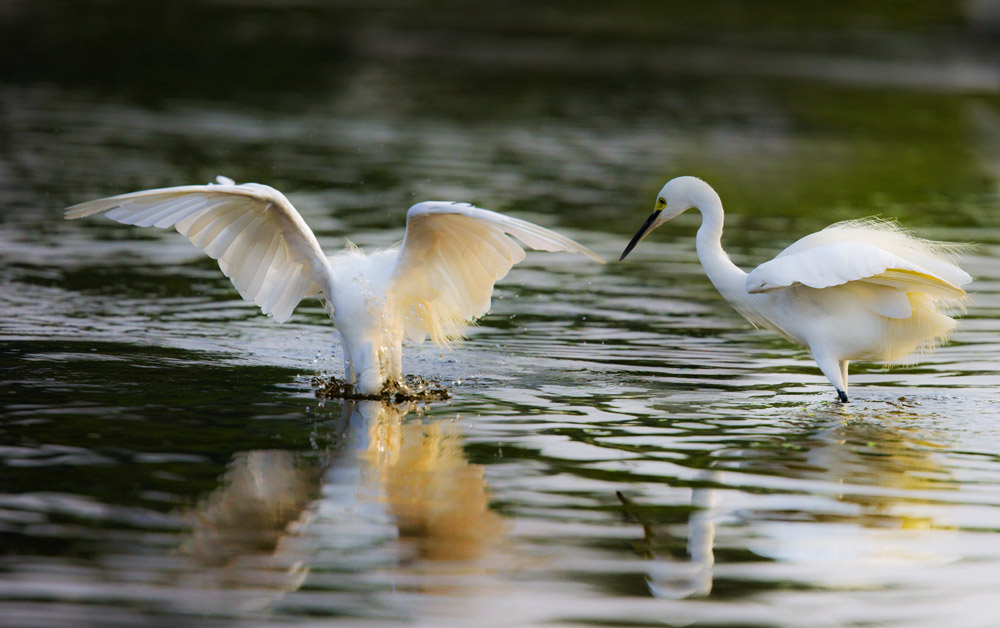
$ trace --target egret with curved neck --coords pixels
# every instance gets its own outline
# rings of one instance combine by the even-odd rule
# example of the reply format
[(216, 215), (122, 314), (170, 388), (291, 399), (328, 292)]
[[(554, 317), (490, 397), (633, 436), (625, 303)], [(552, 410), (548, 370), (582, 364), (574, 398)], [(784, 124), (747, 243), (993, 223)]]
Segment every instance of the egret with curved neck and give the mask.
[(955, 246), (916, 238), (888, 221), (870, 218), (837, 223), (799, 240), (748, 274), (731, 262), (721, 245), (724, 214), (721, 199), (712, 187), (696, 177), (682, 176), (667, 182), (660, 191), (654, 209), (621, 255), (621, 261), (654, 229), (691, 208), (700, 211), (703, 221), (697, 233), (697, 254), (706, 273), (721, 295), (754, 326), (770, 329), (793, 342), (807, 347), (843, 403), (848, 401), (848, 363), (854, 359), (897, 363), (915, 352), (944, 342), (957, 323), (947, 313), (962, 308), (966, 294), (962, 287), (972, 280), (954, 261)]

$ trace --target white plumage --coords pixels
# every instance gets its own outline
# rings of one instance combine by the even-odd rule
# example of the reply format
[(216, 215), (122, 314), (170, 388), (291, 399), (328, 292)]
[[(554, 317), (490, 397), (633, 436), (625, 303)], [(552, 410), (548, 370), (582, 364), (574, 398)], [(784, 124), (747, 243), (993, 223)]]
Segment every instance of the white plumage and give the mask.
[(460, 337), (466, 326), (489, 310), (494, 283), (526, 256), (519, 242), (533, 249), (581, 253), (603, 264), (601, 258), (575, 241), (534, 224), (462, 203), (432, 201), (416, 204), (407, 212), (407, 227), (402, 245), (366, 255), (353, 246), (328, 259), (307, 224), (284, 195), (269, 186), (253, 183), (239, 184), (220, 176), (217, 184), (184, 186), (141, 191), (83, 203), (66, 209), (65, 218), (76, 219), (104, 212), (107, 217), (126, 224), (176, 229), (215, 260), (243, 297), (280, 322), (287, 320), (303, 297), (321, 295), (343, 339), (346, 376), (361, 394), (378, 394), (389, 379), (401, 383), (401, 344), (404, 337), (420, 342), (429, 335), (434, 342), (443, 345)]
[(802, 238), (748, 274), (734, 265), (722, 249), (723, 208), (720, 198), (708, 184), (694, 177), (677, 177), (662, 187), (653, 212), (622, 254), (621, 260), (654, 228), (693, 207), (702, 213), (702, 225), (697, 234), (697, 253), (708, 276), (723, 297), (754, 325), (772, 330), (794, 342), (808, 347), (824, 374), (836, 388), (841, 401), (847, 401), (847, 370), (850, 360), (900, 361), (919, 349), (928, 349), (946, 340), (956, 323), (947, 313), (962, 309), (965, 297), (964, 287), (972, 278), (955, 263), (956, 246), (919, 239), (899, 229), (894, 223), (872, 218), (842, 222)]

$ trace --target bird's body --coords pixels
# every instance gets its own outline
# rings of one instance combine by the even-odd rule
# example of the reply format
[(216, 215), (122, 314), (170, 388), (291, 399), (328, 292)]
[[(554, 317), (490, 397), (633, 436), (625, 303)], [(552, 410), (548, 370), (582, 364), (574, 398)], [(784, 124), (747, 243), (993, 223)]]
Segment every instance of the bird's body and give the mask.
[(305, 296), (322, 296), (343, 342), (346, 378), (361, 395), (378, 395), (387, 382), (402, 383), (402, 344), (405, 339), (421, 342), (428, 336), (439, 345), (460, 338), (466, 326), (489, 310), (494, 283), (526, 256), (519, 242), (538, 250), (578, 252), (602, 263), (601, 258), (572, 240), (531, 223), (462, 203), (432, 201), (416, 204), (407, 212), (407, 228), (402, 244), (368, 254), (353, 246), (327, 258), (309, 227), (287, 199), (272, 187), (251, 183), (238, 185), (220, 176), (218, 184), (173, 187), (131, 193), (76, 205), (65, 210), (69, 220), (103, 212), (118, 222), (140, 226), (173, 227), (216, 260), (243, 297), (283, 323)]
[(693, 177), (678, 177), (662, 188), (654, 211), (622, 255), (622, 259), (653, 229), (688, 209), (699, 209), (703, 222), (697, 234), (697, 254), (709, 278), (726, 300), (755, 326), (771, 329), (793, 342), (808, 347), (824, 375), (833, 383), (842, 401), (847, 401), (847, 367), (851, 360), (898, 362), (916, 351), (944, 341), (957, 323), (946, 312), (961, 307), (966, 293), (961, 287), (972, 280), (951, 258), (952, 247), (914, 237), (886, 221), (867, 219), (838, 223), (799, 240), (748, 274), (734, 264), (722, 249), (723, 208), (717, 193), (706, 183)]

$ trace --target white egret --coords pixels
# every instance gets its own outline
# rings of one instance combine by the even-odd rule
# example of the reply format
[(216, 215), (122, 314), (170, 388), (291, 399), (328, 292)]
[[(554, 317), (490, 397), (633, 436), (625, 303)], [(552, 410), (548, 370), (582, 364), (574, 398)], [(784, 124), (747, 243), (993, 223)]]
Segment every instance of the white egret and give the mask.
[(409, 209), (402, 244), (366, 255), (354, 246), (327, 258), (310, 228), (283, 194), (270, 186), (253, 183), (237, 184), (222, 176), (216, 184), (183, 186), (140, 191), (74, 205), (64, 212), (67, 220), (105, 212), (107, 217), (125, 224), (175, 229), (216, 260), (245, 300), (252, 301), (281, 324), (303, 298), (316, 294), (325, 299), (326, 307), (342, 337), (346, 377), (361, 395), (378, 395), (388, 381), (402, 386), (401, 344), (405, 338), (421, 343), (428, 335), (439, 346), (460, 338), (465, 327), (490, 309), (493, 284), (526, 256), (521, 244), (537, 250), (577, 252), (603, 264), (603, 259), (573, 240), (532, 223), (462, 203), (434, 201), (418, 203)]
[(872, 218), (837, 223), (801, 239), (748, 274), (734, 264), (722, 248), (723, 206), (714, 188), (696, 177), (684, 176), (669, 181), (661, 189), (653, 211), (622, 253), (622, 261), (643, 238), (656, 228), (692, 207), (703, 215), (696, 242), (697, 254), (707, 275), (723, 297), (754, 326), (770, 329), (791, 341), (808, 347), (824, 375), (832, 382), (841, 401), (848, 402), (848, 363), (853, 360), (898, 362), (919, 349), (928, 349), (946, 340), (956, 323), (946, 312), (961, 309), (966, 294), (962, 287), (972, 278), (956, 264), (952, 255), (956, 246), (916, 238), (898, 228), (894, 223)]

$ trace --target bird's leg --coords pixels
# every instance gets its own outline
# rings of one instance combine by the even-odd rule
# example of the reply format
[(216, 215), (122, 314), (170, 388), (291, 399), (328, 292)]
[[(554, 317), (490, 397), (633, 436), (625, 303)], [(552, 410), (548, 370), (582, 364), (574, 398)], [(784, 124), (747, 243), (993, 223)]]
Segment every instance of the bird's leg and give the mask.
[(345, 348), (344, 355), (344, 363), (345, 379), (348, 383), (353, 385), (356, 380), (354, 372), (353, 363), (350, 357), (350, 355)]
[(402, 385), (403, 380), (402, 367), (402, 339), (394, 339), (391, 346), (390, 361), (390, 377)]
[(356, 385), (357, 392), (363, 395), (378, 395), (381, 391), (384, 382), (384, 378), (379, 360), (377, 344), (369, 340), (358, 344), (352, 354), (354, 362), (354, 372), (357, 380)]
[(394, 382), (399, 392), (405, 395), (411, 395), (414, 393), (405, 382), (402, 372), (402, 336), (395, 338), (391, 341), (389, 360), (389, 379)]
[(823, 373), (834, 386), (836, 388), (840, 402), (848, 403), (846, 374), (847, 364), (847, 360), (839, 360), (820, 354), (813, 352), (813, 356), (818, 365)]
[(847, 392), (848, 388), (848, 368), (849, 360), (843, 360), (839, 362), (843, 384), (843, 390), (838, 392), (841, 401), (845, 403), (848, 402)]
[[(361, 333), (349, 334), (338, 328), (341, 333), (345, 364), (345, 375), (349, 383), (354, 386), (354, 392), (361, 395), (378, 395), (381, 390), (384, 378), (380, 365), (378, 351), (378, 343), (367, 339)], [(359, 333), (365, 330), (351, 330)]]
[(357, 383), (357, 373), (355, 367), (355, 362), (353, 358), (355, 348), (350, 341), (350, 338), (346, 335), (338, 328), (341, 338), (341, 346), (343, 351), (344, 369), (344, 375), (346, 383), (351, 387), (356, 387)]

